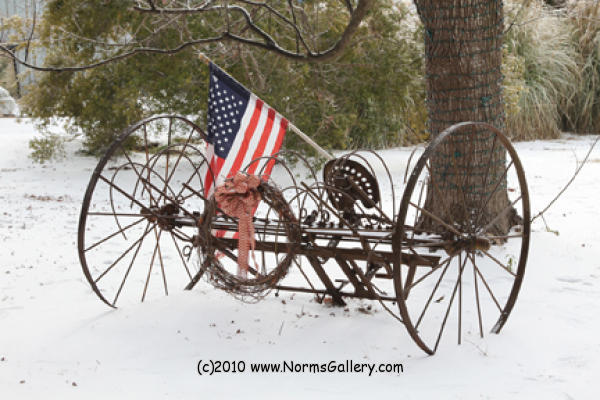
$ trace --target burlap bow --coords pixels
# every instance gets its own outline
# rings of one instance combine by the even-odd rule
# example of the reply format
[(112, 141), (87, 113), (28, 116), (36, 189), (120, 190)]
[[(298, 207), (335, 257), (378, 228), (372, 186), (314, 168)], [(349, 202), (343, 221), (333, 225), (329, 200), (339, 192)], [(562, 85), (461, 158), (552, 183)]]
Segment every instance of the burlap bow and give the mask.
[(215, 198), (219, 207), (229, 216), (238, 218), (238, 276), (246, 279), (248, 268), (248, 255), (250, 248), (253, 252), (255, 248), (254, 227), (252, 220), (253, 216), (256, 209), (261, 200), (261, 196), (257, 189), (260, 183), (260, 178), (254, 175), (249, 175), (238, 172), (233, 178), (229, 178), (221, 185), (216, 188), (215, 194)]

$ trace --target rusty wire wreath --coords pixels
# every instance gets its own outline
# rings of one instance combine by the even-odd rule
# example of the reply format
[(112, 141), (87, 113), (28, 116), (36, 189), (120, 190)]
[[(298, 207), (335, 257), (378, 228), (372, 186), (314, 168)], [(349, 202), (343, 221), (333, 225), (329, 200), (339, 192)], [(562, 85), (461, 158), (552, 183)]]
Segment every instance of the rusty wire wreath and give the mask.
[[(257, 189), (260, 193), (264, 202), (277, 214), (283, 226), (288, 242), (281, 244), (281, 253), (285, 255), (271, 271), (266, 274), (259, 274), (257, 270), (254, 274), (248, 274), (248, 278), (241, 277), (226, 270), (217, 255), (218, 251), (232, 249), (221, 239), (216, 237), (212, 234), (214, 222), (217, 214), (220, 210), (213, 195), (208, 202), (206, 210), (199, 224), (201, 242), (198, 247), (200, 267), (205, 270), (208, 281), (215, 287), (226, 291), (241, 300), (248, 302), (255, 302), (266, 296), (287, 274), (301, 241), (301, 230), (297, 219), (293, 213), (290, 206), (277, 186), (271, 182), (261, 181)], [(221, 211), (221, 216), (237, 223), (237, 218), (227, 217)]]

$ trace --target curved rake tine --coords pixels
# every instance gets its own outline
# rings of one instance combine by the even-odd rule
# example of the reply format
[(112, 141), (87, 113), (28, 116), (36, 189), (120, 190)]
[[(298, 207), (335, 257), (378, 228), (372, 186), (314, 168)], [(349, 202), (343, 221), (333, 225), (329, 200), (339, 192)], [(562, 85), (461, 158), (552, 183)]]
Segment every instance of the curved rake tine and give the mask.
[[(166, 180), (166, 185), (168, 185), (174, 174), (175, 169), (176, 170), (179, 163), (180, 162), (184, 152), (182, 151), (181, 151), (172, 169), (171, 173)], [(185, 143), (183, 144), (183, 148), (185, 149), (191, 140), (192, 137), (195, 130), (194, 128), (191, 128), (190, 133), (187, 138)]]
[(170, 235), (176, 248), (179, 255), (186, 271), (189, 278), (192, 280), (192, 276), (190, 272), (186, 262), (182, 253), (173, 233), (171, 232), (170, 231)]

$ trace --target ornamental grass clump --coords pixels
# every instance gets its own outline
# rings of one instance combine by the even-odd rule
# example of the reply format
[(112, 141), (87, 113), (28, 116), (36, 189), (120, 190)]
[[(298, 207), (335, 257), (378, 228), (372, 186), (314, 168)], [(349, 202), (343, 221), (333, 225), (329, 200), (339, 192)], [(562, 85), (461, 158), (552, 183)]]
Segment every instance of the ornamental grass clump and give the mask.
[(573, 98), (564, 114), (565, 129), (579, 133), (600, 133), (600, 2), (588, 0), (573, 3), (569, 9), (567, 19), (571, 29), (572, 46), (576, 49), (578, 57), (577, 61), (580, 69), (580, 78), (577, 83)]
[(563, 126), (561, 111), (574, 108), (575, 94), (582, 80), (578, 58), (578, 52), (573, 44), (571, 27), (564, 11), (547, 8), (541, 2), (533, 1), (521, 8), (512, 3), (511, 11), (507, 11), (507, 21), (515, 21), (505, 37), (504, 60), (503, 70), (505, 77), (504, 86), (507, 116), (506, 121), (508, 134), (515, 140), (526, 140), (555, 138), (559, 136)]

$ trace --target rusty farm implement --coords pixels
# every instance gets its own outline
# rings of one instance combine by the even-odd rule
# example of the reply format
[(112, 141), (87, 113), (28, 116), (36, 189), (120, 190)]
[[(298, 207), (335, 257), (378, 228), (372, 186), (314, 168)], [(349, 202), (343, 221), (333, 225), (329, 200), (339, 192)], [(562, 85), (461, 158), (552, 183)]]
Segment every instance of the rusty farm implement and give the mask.
[[(308, 293), (339, 306), (354, 298), (374, 301), (402, 323), (418, 346), (431, 355), (443, 341), (455, 336), (447, 333), (450, 329), (458, 333), (459, 344), (466, 330), (482, 336), (487, 332), (499, 333), (513, 309), (523, 279), (530, 237), (530, 210), (524, 170), (511, 143), (499, 130), (482, 123), (455, 124), (440, 134), (423, 150), (403, 184), (402, 174), (391, 173), (381, 157), (373, 152), (351, 152), (326, 162), (320, 177), (298, 153), (254, 159), (241, 170), (260, 176), (266, 167), (273, 168), (271, 178), (260, 181), (254, 189), (261, 197), (251, 221), (255, 248), (244, 274), (239, 274), (238, 219), (223, 212), (214, 196), (205, 195), (205, 181), (212, 169), (205, 153), (205, 132), (183, 116), (165, 115), (147, 119), (130, 127), (112, 144), (93, 172), (84, 200), (79, 223), (78, 248), (83, 271), (95, 294), (111, 308), (130, 300), (138, 301), (169, 294), (172, 290), (192, 289), (203, 280), (245, 301), (258, 301), (269, 293), (287, 291)], [(468, 134), (483, 138), (493, 147), (480, 150), (475, 139), (466, 148), (479, 157), (464, 158), (458, 148)], [(510, 231), (496, 227), (509, 214), (512, 221)], [(499, 201), (503, 204), (491, 215), (489, 205)], [(292, 158), (298, 160), (295, 169), (284, 160)]]

